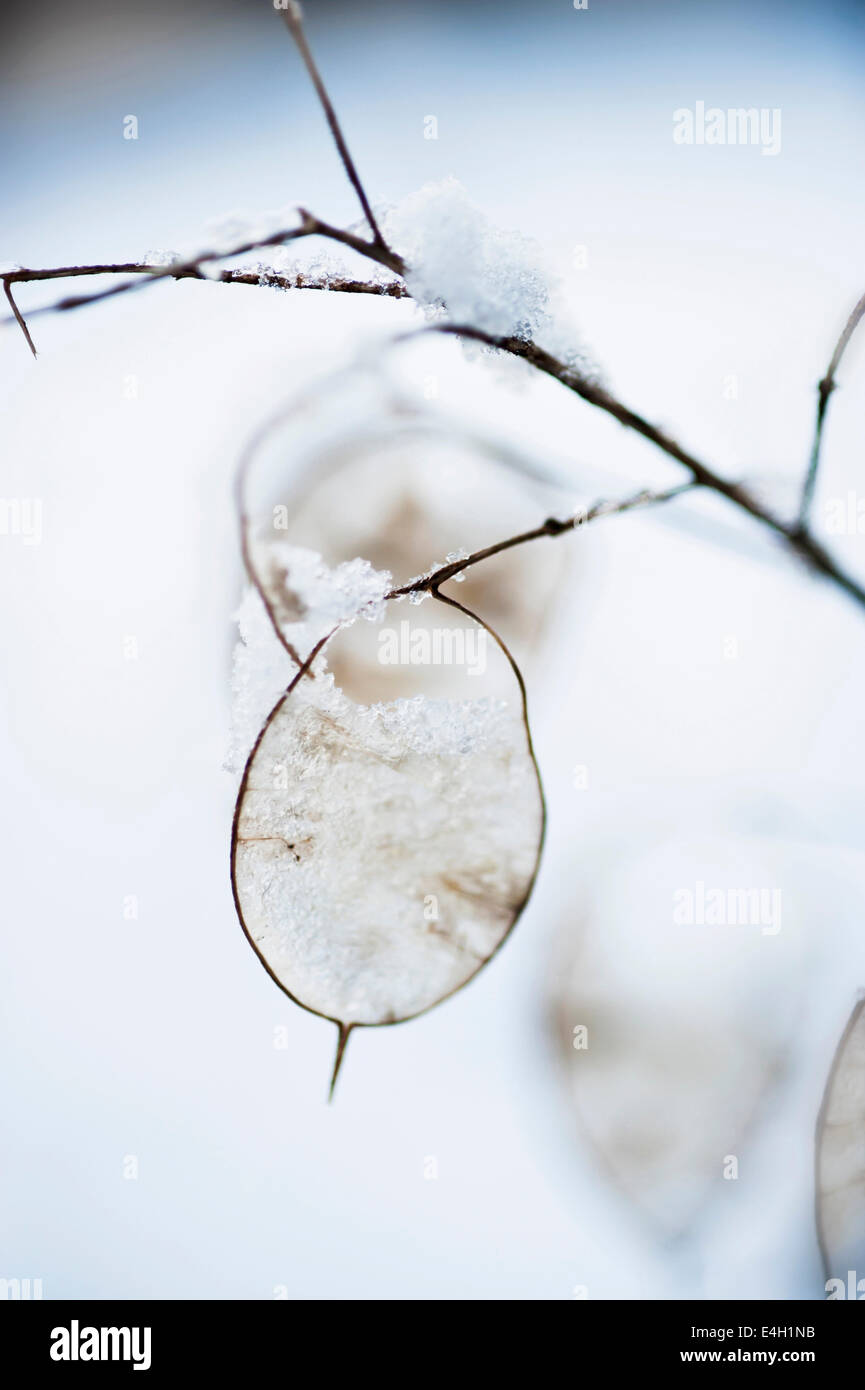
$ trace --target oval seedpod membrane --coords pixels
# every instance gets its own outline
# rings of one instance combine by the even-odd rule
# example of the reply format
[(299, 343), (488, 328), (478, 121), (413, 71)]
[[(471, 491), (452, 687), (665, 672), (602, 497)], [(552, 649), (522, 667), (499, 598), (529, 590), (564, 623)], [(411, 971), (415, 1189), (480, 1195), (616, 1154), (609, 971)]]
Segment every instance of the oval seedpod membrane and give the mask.
[[(665, 834), (663, 805), (656, 807), (654, 824), (641, 816), (629, 823), (623, 807), (611, 840), (598, 842), (591, 857), (594, 882), (579, 891), (580, 910), (563, 921), (552, 986), (554, 1027), (568, 1090), (582, 1134), (589, 1139), (604, 1173), (661, 1239), (677, 1238), (692, 1230), (712, 1197), (738, 1189), (725, 1182), (725, 1166), (741, 1153), (774, 1086), (783, 1078), (796, 1023), (802, 978), (803, 912), (791, 865), (780, 846), (720, 829), (694, 836), (681, 832), (688, 805), (683, 791), (681, 803), (671, 811), (673, 830)], [(772, 892), (728, 893), (726, 885), (779, 884), (776, 901)], [(775, 902), (784, 902), (784, 918), (772, 911)], [(636, 853), (621, 850), (627, 842), (642, 846)]]
[[(246, 452), (238, 476), (238, 502), (245, 564), (285, 645), (293, 651), (299, 611), (285, 557), (287, 547), (315, 552), (331, 570), (359, 564), (361, 556), (377, 571), (389, 571), (397, 588), (460, 554), (473, 552), (574, 504), (533, 461), (404, 395), (379, 371), (355, 368), (336, 372), (293, 401), (262, 428)], [(534, 659), (564, 586), (566, 569), (575, 563), (575, 551), (567, 546), (533, 546), (489, 558), (462, 574), (460, 600), (505, 635), (523, 670)], [(406, 667), (380, 662), (363, 638), (362, 624), (348, 628), (327, 661), (339, 685), (347, 681), (365, 703), (397, 699), (406, 693)], [(453, 693), (452, 671), (447, 665), (429, 666), (425, 694), (447, 697)], [(434, 605), (417, 607), (414, 622), (435, 624)]]
[[(250, 557), (269, 596), (274, 586), (268, 543), (281, 540), (319, 552), (331, 567), (363, 555), (376, 570), (392, 573), (395, 587), (409, 582), (426, 566), (455, 557), (456, 551), (473, 552), (500, 538), (526, 530), (527, 518), (541, 520), (571, 503), (521, 473), (478, 440), (447, 431), (443, 422), (401, 418), (399, 431), (384, 421), (377, 435), (315, 460), (316, 467), (292, 489), (283, 486), (278, 496), (289, 503), (282, 514), (273, 507), (251, 539)], [(459, 590), (460, 601), (504, 634), (522, 669), (528, 674), (565, 585), (566, 571), (577, 562), (576, 547), (528, 546), (489, 559), (465, 572)], [(338, 683), (348, 678), (369, 702), (397, 698), (404, 693), (405, 669), (363, 658), (370, 653), (357, 626), (349, 630), (330, 660)], [(430, 666), (427, 694), (450, 695), (452, 682), (449, 666)], [(438, 620), (434, 604), (419, 607), (413, 620), (435, 626)], [(271, 516), (285, 520), (285, 529), (274, 531)]]
[[(827, 1280), (841, 1280), (844, 1297), (861, 1298), (864, 1285), (857, 1284), (859, 1279), (865, 1279), (865, 1002), (863, 998), (855, 1008), (838, 1048), (827, 1083), (817, 1129), (816, 1176), (816, 1208), (818, 1232)], [(854, 1279), (860, 1292), (848, 1291), (848, 1273), (856, 1271)]]
[[(511, 930), (527, 901), (537, 870), (545, 822), (543, 795), (531, 744), (522, 678), (505, 647), (491, 629), (453, 600), (441, 595), (432, 599), (441, 614), (439, 660), (459, 646), (453, 619), (461, 622), (464, 699), (430, 699), (423, 695), (368, 706), (335, 685), (326, 663), (342, 632), (320, 642), (321, 655), (303, 667), (269, 716), (247, 763), (237, 803), (232, 840), (232, 878), (238, 914), (248, 939), (271, 976), (295, 1003), (338, 1024), (339, 1042), (331, 1092), (351, 1028), (399, 1023), (421, 1014), (461, 988), (487, 963)], [(371, 640), (393, 637), (422, 691), (423, 663), (412, 664), (413, 610), (390, 600), (382, 627), (363, 623)], [(428, 665), (437, 663), (426, 624), (423, 631)], [(465, 619), (477, 640), (466, 653)], [(503, 671), (510, 687), (502, 699)]]

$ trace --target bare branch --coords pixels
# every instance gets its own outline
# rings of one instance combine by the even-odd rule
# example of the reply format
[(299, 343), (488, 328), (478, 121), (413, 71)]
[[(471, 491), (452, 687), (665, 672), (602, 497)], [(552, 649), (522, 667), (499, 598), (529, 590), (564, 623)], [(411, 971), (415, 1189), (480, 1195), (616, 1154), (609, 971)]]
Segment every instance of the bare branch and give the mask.
[[(365, 281), (343, 276), (322, 277), (299, 272), (288, 274), (266, 271), (222, 270), (218, 276), (208, 275), (196, 268), (176, 272), (170, 279), (188, 279), (284, 290), (303, 289), (408, 299), (409, 295), (404, 285), (396, 280), (387, 282)], [(29, 311), (29, 317), (72, 310), (129, 290), (133, 285), (124, 284), (91, 294), (69, 296)], [(148, 275), (151, 268), (146, 265), (133, 263), (124, 267), (124, 273)], [(79, 273), (100, 274), (113, 272), (101, 267), (79, 267)], [(0, 319), (0, 325), (12, 323), (11, 319)]]
[(815, 429), (808, 469), (802, 491), (798, 522), (798, 530), (804, 531), (809, 523), (819, 467), (824, 422), (830, 398), (836, 386), (836, 373), (849, 343), (865, 314), (865, 294), (853, 309), (837, 342), (825, 375), (818, 385), (818, 400)]
[(375, 217), (344, 137), (335, 111), (308, 44), (303, 27), (301, 6), (293, 0), (288, 0), (287, 7), (280, 12), (297, 47), (320, 102), (347, 175), (357, 195), (377, 246), (384, 248), (386, 244)]

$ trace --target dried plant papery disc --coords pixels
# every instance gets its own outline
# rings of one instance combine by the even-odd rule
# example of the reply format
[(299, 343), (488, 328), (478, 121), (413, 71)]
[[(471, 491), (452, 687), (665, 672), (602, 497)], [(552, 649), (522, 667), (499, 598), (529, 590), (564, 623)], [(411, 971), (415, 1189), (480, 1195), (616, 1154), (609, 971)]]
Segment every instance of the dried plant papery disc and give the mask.
[[(377, 569), (392, 572), (395, 586), (407, 582), (422, 568), (461, 548), (469, 552), (525, 528), (527, 518), (541, 520), (558, 503), (539, 495), (538, 487), (493, 458), (486, 457), (459, 438), (404, 434), (344, 450), (295, 495), (288, 517), (287, 539), (319, 551), (330, 565), (362, 555)], [(468, 570), (458, 592), (462, 602), (503, 634), (523, 667), (538, 645), (562, 588), (565, 571), (575, 560), (572, 546), (536, 546), (495, 557)], [(394, 699), (405, 692), (403, 672), (398, 666), (364, 662), (363, 634), (350, 630), (332, 659), (336, 681), (363, 679), (363, 695), (368, 700)], [(431, 667), (428, 694), (449, 694), (453, 688), (449, 666)], [(430, 603), (423, 603), (411, 621), (434, 626), (441, 621)]]
[[(334, 387), (337, 401), (347, 400), (348, 412), (345, 430), (338, 430), (340, 413), (329, 396), (325, 403), (329, 423), (319, 439), (310, 436), (310, 421), (319, 418), (314, 399), (276, 419), (246, 457), (241, 482), (247, 567), (281, 631), (295, 623), (298, 615), (282, 554), (287, 545), (313, 550), (331, 567), (363, 557), (377, 570), (391, 572), (396, 588), (459, 552), (471, 552), (572, 505), (572, 497), (521, 468), (522, 461), (489, 442), (462, 432), (431, 412), (383, 405), (373, 419), (365, 411), (358, 424), (351, 391), (341, 377)], [(536, 651), (563, 587), (565, 572), (577, 561), (571, 546), (544, 546), (497, 556), (467, 571), (458, 591), (462, 602), (503, 633), (521, 665)], [(397, 699), (405, 691), (400, 669), (364, 661), (363, 641), (351, 629), (329, 659), (338, 683), (353, 678), (366, 701)], [(454, 689), (449, 668), (430, 668), (428, 694), (450, 695)], [(425, 602), (417, 622), (431, 622)]]
[[(621, 855), (622, 825), (617, 826), (610, 857), (576, 919), (567, 922), (553, 986), (555, 1029), (576, 1114), (608, 1175), (663, 1237), (678, 1236), (691, 1226), (713, 1190), (722, 1190), (725, 1157), (741, 1154), (741, 1145), (771, 1088), (784, 1074), (803, 984), (803, 906), (791, 860), (779, 844), (730, 834), (653, 840), (653, 827), (644, 824), (630, 828), (644, 850), (630, 857)], [(777, 934), (757, 923), (714, 925), (673, 920), (680, 891), (697, 893), (702, 882), (706, 893), (730, 889), (730, 906), (751, 908), (750, 890), (780, 891), (783, 909)]]
[(849, 1270), (856, 1271), (857, 1279), (865, 1279), (865, 999), (855, 1009), (838, 1049), (827, 1085), (818, 1125), (817, 1148), (817, 1220), (827, 1278), (840, 1278), (846, 1284)]
[[(484, 678), (465, 677), (465, 700), (414, 699), (373, 706), (359, 705), (317, 666), (315, 678), (301, 677), (273, 712), (248, 763), (237, 806), (233, 851), (233, 874), (238, 911), (250, 942), (275, 980), (297, 1003), (344, 1026), (389, 1024), (418, 1015), (461, 987), (488, 961), (512, 927), (526, 901), (536, 873), (544, 825), (543, 799), (526, 723), (523, 688), (497, 641), (487, 632), (490, 659), (511, 669), (510, 700), (484, 694)], [(443, 599), (434, 604), (447, 622), (451, 606)]]

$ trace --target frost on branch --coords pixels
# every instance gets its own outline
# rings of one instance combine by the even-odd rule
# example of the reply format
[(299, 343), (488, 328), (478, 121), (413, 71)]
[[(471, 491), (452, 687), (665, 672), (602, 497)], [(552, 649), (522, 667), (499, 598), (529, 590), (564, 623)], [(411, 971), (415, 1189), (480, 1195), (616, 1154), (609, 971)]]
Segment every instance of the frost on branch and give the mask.
[(499, 230), (470, 201), (464, 187), (451, 177), (440, 183), (425, 185), (392, 210), (386, 220), (385, 233), (410, 266), (406, 281), (411, 294), (423, 306), (434, 309), (445, 305), (451, 322), (471, 325), (497, 336), (537, 337), (550, 321), (551, 284), (537, 244), (518, 233)]
[(818, 1125), (817, 1148), (817, 1220), (827, 1279), (841, 1279), (847, 1297), (847, 1270), (856, 1270), (861, 1278), (865, 1267), (865, 1003), (864, 999), (856, 1007), (838, 1049), (826, 1089)]
[[(358, 703), (336, 687), (321, 657), (314, 680), (302, 677), (276, 707), (247, 766), (237, 806), (233, 848), (233, 871), (238, 912), (251, 943), (276, 981), (298, 1003), (346, 1028), (398, 1022), (428, 1009), (467, 982), (489, 959), (515, 922), (530, 892), (539, 856), (543, 822), (542, 795), (528, 735), (522, 691), (514, 674), (510, 700), (478, 694), (463, 700), (407, 699), (369, 706)], [(437, 600), (446, 622), (449, 605)]]

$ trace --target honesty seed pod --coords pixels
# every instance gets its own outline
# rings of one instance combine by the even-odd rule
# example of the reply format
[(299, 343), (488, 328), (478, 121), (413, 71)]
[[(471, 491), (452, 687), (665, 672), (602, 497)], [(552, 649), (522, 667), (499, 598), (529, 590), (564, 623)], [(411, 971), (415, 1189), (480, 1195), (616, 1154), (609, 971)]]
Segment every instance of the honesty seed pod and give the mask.
[[(497, 654), (510, 667), (511, 699), (479, 694), (464, 700), (412, 698), (367, 707), (336, 687), (322, 660), (314, 666), (314, 678), (300, 673), (269, 717), (246, 766), (237, 802), (232, 839), (232, 875), (237, 912), (251, 945), (274, 980), (297, 1003), (337, 1024), (340, 1036), (334, 1078), (351, 1028), (397, 1023), (422, 1014), (463, 986), (486, 964), (505, 939), (526, 904), (536, 874), (544, 828), (543, 798), (529, 733), (521, 677), (490, 630), (478, 624)], [(437, 600), (445, 616), (453, 603)]]

